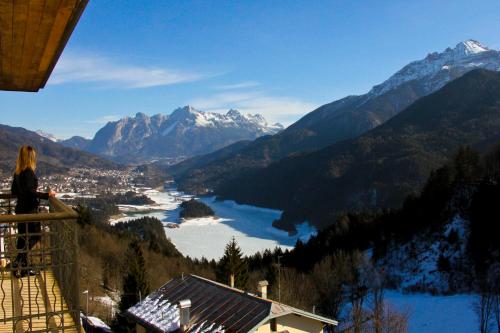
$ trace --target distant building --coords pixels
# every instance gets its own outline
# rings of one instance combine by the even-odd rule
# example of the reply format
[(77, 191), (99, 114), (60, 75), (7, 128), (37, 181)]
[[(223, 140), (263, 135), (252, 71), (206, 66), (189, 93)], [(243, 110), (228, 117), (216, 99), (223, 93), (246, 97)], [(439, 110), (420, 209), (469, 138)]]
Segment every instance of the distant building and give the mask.
[(182, 276), (171, 280), (136, 305), (127, 310), (126, 315), (137, 324), (137, 333), (156, 332), (160, 333), (175, 332), (198, 332), (211, 333), (252, 332), (263, 333), (280, 332), (299, 333), (303, 332), (314, 333), (326, 332), (326, 328), (339, 325), (337, 321), (267, 299), (267, 282), (262, 280), (259, 284), (259, 296), (254, 295), (195, 275)]

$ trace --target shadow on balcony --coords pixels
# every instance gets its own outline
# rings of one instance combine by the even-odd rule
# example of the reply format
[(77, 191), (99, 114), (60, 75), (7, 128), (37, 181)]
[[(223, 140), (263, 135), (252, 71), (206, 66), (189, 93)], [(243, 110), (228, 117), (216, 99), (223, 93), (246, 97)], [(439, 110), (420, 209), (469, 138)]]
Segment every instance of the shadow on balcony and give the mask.
[[(9, 194), (0, 194), (0, 332), (82, 332), (80, 324), (77, 227), (76, 222), (77, 214), (59, 200), (55, 198), (49, 198), (49, 206), (50, 212), (33, 214), (13, 215), (15, 203), (15, 197)], [(27, 258), (27, 264), (22, 272), (17, 266), (15, 258), (20, 256)], [(30, 248), (18, 249), (17, 243), (20, 237), (24, 237), (24, 243), (37, 243)], [(18, 226), (21, 222), (25, 224), (27, 230), (31, 230), (26, 234), (18, 234)], [(31, 228), (27, 225), (39, 223), (40, 227)]]

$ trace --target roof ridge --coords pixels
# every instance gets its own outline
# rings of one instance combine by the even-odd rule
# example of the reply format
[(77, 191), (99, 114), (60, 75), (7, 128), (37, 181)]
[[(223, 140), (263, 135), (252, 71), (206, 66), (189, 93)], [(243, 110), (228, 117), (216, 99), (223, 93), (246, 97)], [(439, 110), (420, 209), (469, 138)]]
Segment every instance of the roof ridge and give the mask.
[(276, 302), (270, 299), (260, 297), (257, 295), (244, 290), (229, 286), (225, 284), (215, 281), (193, 274), (189, 274), (187, 275), (197, 279), (198, 279), (213, 285), (227, 289), (231, 291), (239, 293), (254, 298), (258, 300), (264, 301), (267, 303), (273, 303)]
[(271, 304), (272, 305), (277, 305), (283, 308), (283, 312), (279, 314), (270, 315), (270, 317), (279, 316), (285, 315), (290, 313), (294, 313), (309, 316), (307, 317), (313, 318), (331, 323), (338, 324), (338, 321), (304, 310), (295, 307), (270, 299), (260, 297), (257, 295), (249, 293), (243, 290), (237, 288), (231, 287), (222, 283), (211, 280), (194, 274), (189, 274), (189, 276), (193, 277), (208, 283), (221, 287), (249, 296), (258, 300), (261, 300)]

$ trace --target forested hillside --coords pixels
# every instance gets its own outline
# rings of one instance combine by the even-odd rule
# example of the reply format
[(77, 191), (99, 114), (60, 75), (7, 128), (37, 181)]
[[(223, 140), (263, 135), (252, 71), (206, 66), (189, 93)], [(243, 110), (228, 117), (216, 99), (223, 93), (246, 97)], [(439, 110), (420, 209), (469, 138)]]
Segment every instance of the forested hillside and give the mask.
[[(283, 253), (278, 250), (258, 254), (249, 258), (250, 267), (268, 272), (269, 263), (277, 262), (279, 256), (287, 271), (287, 280), (298, 288), (291, 297), (306, 303), (311, 291), (301, 293), (299, 285), (313, 280), (318, 287), (313, 297), (323, 296), (318, 299), (320, 310), (337, 312), (342, 305), (349, 302), (345, 292), (358, 283), (364, 298), (376, 286), (410, 292), (430, 292), (436, 294), (448, 294), (476, 292), (486, 297), (497, 291), (500, 278), (500, 244), (497, 237), (500, 232), (500, 214), (497, 206), (500, 201), (500, 144), (483, 155), (468, 147), (461, 147), (447, 163), (433, 171), (420, 192), (407, 197), (402, 208), (392, 210), (360, 211), (346, 212), (338, 216), (333, 224), (321, 231), (306, 243), (298, 242), (293, 250)], [(358, 266), (356, 278), (349, 274), (352, 265)]]
[(480, 149), (485, 149), (500, 138), (500, 73), (477, 69), (450, 83), (435, 93), (421, 99), (384, 124), (355, 139), (338, 143), (316, 152), (282, 159), (266, 168), (241, 174), (221, 183), (215, 190), (221, 197), (262, 206), (284, 209), (284, 213), (276, 226), (293, 231), (293, 225), (307, 220), (319, 227), (324, 227), (332, 223), (339, 212), (350, 210), (384, 208), (398, 208), (407, 195), (418, 192), (432, 170), (438, 168), (462, 145), (468, 145)]

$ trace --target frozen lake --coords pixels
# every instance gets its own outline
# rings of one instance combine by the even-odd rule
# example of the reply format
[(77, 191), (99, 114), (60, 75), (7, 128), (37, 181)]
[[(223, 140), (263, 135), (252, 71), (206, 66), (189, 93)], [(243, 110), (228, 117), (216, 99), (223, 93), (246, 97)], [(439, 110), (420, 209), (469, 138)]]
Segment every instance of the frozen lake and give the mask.
[[(298, 227), (298, 234), (291, 237), (288, 233), (272, 227), (272, 222), (281, 215), (281, 211), (245, 205), (240, 205), (232, 201), (216, 201), (214, 196), (197, 198), (211, 207), (219, 219), (209, 218), (203, 218), (191, 219), (180, 224), (178, 228), (165, 228), (166, 235), (183, 254), (195, 258), (219, 259), (222, 255), (226, 244), (234, 237), (245, 255), (249, 255), (262, 250), (278, 246), (284, 249), (289, 249), (294, 246), (298, 238), (305, 241), (317, 231), (306, 222)], [(134, 214), (129, 212), (126, 216), (111, 222), (119, 222), (145, 216), (155, 217), (165, 223), (179, 223), (179, 206), (182, 201), (192, 197), (172, 189), (161, 192), (150, 189), (144, 193), (158, 204), (144, 208), (155, 208), (155, 211)], [(141, 206), (127, 206), (137, 209)]]

